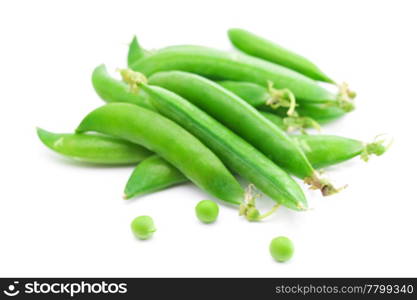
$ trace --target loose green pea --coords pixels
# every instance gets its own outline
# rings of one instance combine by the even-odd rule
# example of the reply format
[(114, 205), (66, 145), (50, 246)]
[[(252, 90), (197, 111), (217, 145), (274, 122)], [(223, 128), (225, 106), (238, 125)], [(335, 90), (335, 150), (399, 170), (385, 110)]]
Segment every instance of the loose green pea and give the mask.
[(195, 210), (197, 217), (201, 222), (206, 223), (211, 223), (215, 222), (218, 216), (219, 212), (219, 208), (217, 203), (213, 201), (209, 200), (202, 200), (196, 205)]
[(284, 262), (289, 260), (293, 255), (294, 250), (294, 246), (292, 242), (289, 238), (282, 236), (273, 239), (270, 244), (269, 248), (271, 256), (277, 261), (280, 262)]
[(151, 238), (156, 229), (152, 218), (148, 216), (141, 216), (137, 217), (132, 221), (131, 226), (132, 231), (136, 237), (142, 240), (145, 240)]

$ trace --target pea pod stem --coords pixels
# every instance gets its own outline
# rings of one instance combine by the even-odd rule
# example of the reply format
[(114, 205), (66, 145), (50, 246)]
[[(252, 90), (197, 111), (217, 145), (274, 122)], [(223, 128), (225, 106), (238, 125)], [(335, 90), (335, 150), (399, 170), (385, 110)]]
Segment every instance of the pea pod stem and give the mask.
[(291, 117), (292, 116), (294, 116), (295, 112), (296, 105), (296, 100), (294, 95), (290, 90), (286, 88), (278, 90), (273, 87), (273, 82), (269, 81), (268, 82), (268, 91), (270, 95), (270, 97), (266, 102), (265, 104), (273, 109), (277, 109), (279, 107), (288, 107), (287, 115)]
[(314, 175), (305, 179), (304, 178), (304, 182), (310, 186), (310, 189), (315, 190), (320, 190), (323, 196), (329, 196), (338, 193), (348, 187), (345, 185), (339, 188), (336, 188), (331, 185), (327, 179), (321, 177), (321, 173), (316, 171)]
[(138, 93), (139, 91), (139, 85), (136, 83), (140, 82), (146, 84), (148, 80), (147, 79), (142, 73), (136, 72), (130, 72), (126, 71), (129, 69), (117, 69), (117, 70), (121, 75), (124, 82), (128, 84), (131, 92), (134, 93)]
[(320, 133), (321, 129), (321, 128), (320, 124), (313, 119), (309, 117), (302, 117), (297, 115), (295, 116), (287, 117), (283, 119), (284, 125), (285, 125), (284, 129), (288, 132), (293, 132), (298, 130), (303, 134), (307, 134), (306, 128), (313, 128)]
[(256, 199), (260, 197), (261, 197), (261, 195), (256, 193), (254, 193), (255, 188), (253, 184), (249, 184), (247, 188), (246, 195), (244, 203), (241, 204), (239, 210), (239, 214), (240, 216), (244, 216), (248, 221), (252, 222), (256, 221), (260, 221), (272, 215), (281, 205), (278, 203), (273, 206), (269, 211), (263, 214), (261, 214), (259, 210), (256, 207)]
[[(143, 92), (132, 92), (132, 87), (131, 87), (123, 81), (111, 77), (107, 70), (106, 66), (102, 64), (98, 66), (93, 70), (91, 80), (94, 88), (99, 97), (103, 100), (108, 103), (115, 102), (122, 102), (131, 103), (145, 108), (151, 110), (155, 110), (152, 106), (146, 94)], [(134, 86), (133, 89), (135, 91)]]
[(373, 154), (377, 156), (379, 156), (385, 153), (391, 146), (393, 142), (393, 138), (389, 141), (380, 137), (384, 135), (379, 135), (374, 138), (374, 141), (370, 143), (364, 144), (363, 149), (363, 150), (360, 156), (362, 160), (366, 161), (365, 162), (369, 161), (369, 156)]
[(346, 112), (350, 112), (354, 110), (355, 106), (353, 100), (356, 96), (355, 92), (351, 90), (346, 82), (342, 82), (341, 84), (337, 85), (339, 89), (339, 92), (337, 97), (337, 101), (338, 105), (337, 106), (344, 110)]

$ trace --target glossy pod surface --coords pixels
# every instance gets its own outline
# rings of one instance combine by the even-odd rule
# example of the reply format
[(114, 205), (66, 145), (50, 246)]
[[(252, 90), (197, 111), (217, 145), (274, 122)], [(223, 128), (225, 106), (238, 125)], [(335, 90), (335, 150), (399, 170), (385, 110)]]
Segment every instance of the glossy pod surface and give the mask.
[(129, 86), (124, 82), (111, 77), (106, 69), (105, 65), (100, 65), (95, 68), (92, 74), (92, 83), (95, 90), (98, 95), (106, 102), (123, 102), (135, 104), (148, 109), (154, 110), (146, 94), (141, 91), (136, 92), (132, 92)]
[(167, 90), (160, 87), (148, 85), (141, 85), (142, 88), (150, 95), (154, 105), (160, 113), (178, 123), (197, 137), (222, 159), (223, 162), (233, 171), (255, 185), (256, 187), (274, 200), (288, 207), (297, 210), (304, 209), (308, 206), (303, 192), (296, 182), (284, 171), (277, 166), (265, 156), (249, 144), (215, 120), (206, 113), (183, 98)]
[(226, 89), (232, 92), (247, 102), (252, 106), (256, 107), (256, 108), (264, 106), (266, 104), (270, 97), (266, 88), (258, 84), (249, 82), (224, 80), (226, 81), (215, 81), (220, 85)]
[(314, 170), (301, 150), (289, 137), (284, 131), (265, 118), (254, 108), (234, 94), (208, 79), (194, 74), (178, 71), (171, 71), (157, 73), (149, 78), (149, 83), (163, 87), (183, 97), (222, 123), (263, 153), (282, 168), (302, 179), (309, 177), (313, 175)]
[(156, 113), (132, 104), (124, 103), (111, 103), (94, 110), (84, 118), (77, 129), (77, 132), (94, 131), (118, 137), (143, 146), (159, 155), (178, 169), (189, 179), (203, 190), (220, 199), (230, 203), (239, 204), (243, 200), (244, 192), (241, 186), (225, 167), (221, 161), (204, 145), (195, 137), (174, 122)]
[[(250, 82), (226, 81), (217, 81), (217, 83), (234, 93), (247, 102), (258, 109), (278, 114), (283, 117), (287, 117), (287, 108), (283, 108), (273, 109), (266, 105), (271, 96), (269, 93), (267, 88)], [(324, 104), (318, 104), (300, 103), (296, 108), (298, 115), (312, 118), (316, 121), (323, 124), (337, 119), (347, 114), (344, 110), (336, 106), (331, 106)]]
[(179, 170), (157, 155), (153, 155), (140, 162), (131, 175), (125, 187), (124, 194), (124, 199), (129, 199), (133, 197), (155, 192), (184, 182), (189, 181)]
[(268, 112), (265, 112), (261, 111), (262, 116), (264, 117), (274, 124), (278, 127), (284, 130), (285, 130), (286, 126), (284, 122), (283, 118), (282, 118), (276, 114)]
[(129, 49), (127, 59), (127, 64), (129, 67), (136, 61), (150, 55), (150, 52), (142, 48), (139, 43), (136, 36), (134, 36), (129, 46)]
[(275, 43), (243, 29), (233, 28), (228, 31), (228, 35), (230, 40), (235, 47), (247, 54), (264, 59), (271, 62), (281, 65), (305, 75), (306, 76), (315, 80), (331, 83), (335, 82), (321, 71), (317, 66), (307, 59), (302, 56), (280, 46)]
[(237, 53), (227, 52), (201, 46), (172, 46), (160, 50), (151, 55), (138, 60), (132, 65), (132, 69), (148, 76), (161, 71), (180, 70), (194, 73), (217, 80), (225, 80), (246, 81), (256, 83), (266, 87), (271, 81), (276, 89), (288, 88), (296, 97), (298, 101), (321, 103), (337, 100), (337, 96), (328, 91), (309, 78), (292, 70), (286, 68), (260, 59)]
[(299, 145), (315, 168), (322, 168), (337, 164), (350, 159), (361, 154), (364, 150), (364, 144), (360, 141), (352, 139), (330, 135), (309, 135), (295, 136), (291, 136)]
[[(311, 164), (316, 168), (323, 168), (343, 162), (362, 154), (365, 148), (365, 144), (357, 140), (343, 137), (328, 135), (292, 135), (291, 138), (298, 143), (308, 158)], [(155, 186), (164, 188), (186, 181), (187, 179), (167, 162), (159, 158), (157, 160), (154, 156), (141, 162), (132, 174), (130, 180), (130, 190), (143, 191)], [(271, 119), (279, 126), (281, 124), (277, 115), (270, 114)], [(149, 178), (146, 178), (149, 174), (151, 174)], [(169, 169), (168, 173), (165, 169)]]
[(140, 146), (117, 138), (99, 135), (85, 134), (60, 134), (54, 133), (38, 128), (37, 131), (39, 138), (48, 148), (60, 154), (78, 161), (97, 164), (117, 165), (124, 164), (134, 164), (152, 155), (152, 152)]

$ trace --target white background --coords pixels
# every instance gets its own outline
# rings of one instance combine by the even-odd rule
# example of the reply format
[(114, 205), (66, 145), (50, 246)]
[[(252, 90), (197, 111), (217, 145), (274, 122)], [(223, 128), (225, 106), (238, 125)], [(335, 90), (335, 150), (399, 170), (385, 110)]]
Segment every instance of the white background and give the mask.
[[(416, 181), (416, 66), (416, 1), (153, 1), (2, 1), (0, 5), (1, 146), (0, 217), (0, 276), (397, 276), (417, 276), (416, 216), (417, 212)], [(283, 209), (265, 222), (254, 224), (239, 218), (235, 210), (222, 206), (218, 223), (203, 226), (195, 219), (194, 206), (198, 201), (209, 197), (190, 185), (183, 186), (131, 201), (122, 201), (121, 194), (132, 168), (97, 168), (83, 166), (58, 157), (39, 142), (35, 133), (35, 125), (56, 132), (71, 132), (85, 114), (103, 103), (95, 94), (90, 82), (91, 70), (100, 63), (106, 63), (110, 70), (125, 66), (127, 45), (133, 34), (137, 34), (141, 43), (150, 49), (173, 44), (200, 44), (231, 50), (226, 34), (229, 27), (243, 27), (268, 37), (308, 57), (338, 80), (347, 80), (358, 93), (357, 110), (343, 119), (325, 128), (325, 132), (369, 141), (378, 133), (387, 133), (395, 138), (395, 143), (386, 155), (374, 158), (367, 164), (358, 159), (328, 170), (327, 175), (338, 184), (349, 183), (349, 188), (338, 195), (324, 199), (315, 192), (306, 191), (313, 210), (299, 213)], [(284, 264), (274, 263), (268, 252), (269, 241), (277, 235), (286, 235), (294, 241), (296, 249), (292, 260)], [(130, 219), (143, 214), (152, 215), (158, 229), (152, 240), (142, 242), (135, 240), (129, 229)], [(265, 200), (261, 207), (269, 207), (273, 202)]]

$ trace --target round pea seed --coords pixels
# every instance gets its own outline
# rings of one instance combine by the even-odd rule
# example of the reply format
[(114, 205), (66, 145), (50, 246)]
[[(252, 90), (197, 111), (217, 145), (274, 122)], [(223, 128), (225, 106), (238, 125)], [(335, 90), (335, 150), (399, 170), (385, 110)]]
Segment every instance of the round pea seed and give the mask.
[(199, 202), (195, 208), (195, 210), (197, 217), (201, 222), (206, 223), (211, 223), (215, 222), (218, 216), (219, 212), (219, 208), (217, 203), (213, 201), (209, 200), (204, 200)]
[(273, 239), (270, 244), (269, 248), (271, 256), (277, 261), (280, 262), (284, 262), (288, 260), (292, 257), (294, 250), (294, 246), (292, 242), (289, 238), (282, 236)]
[(136, 237), (142, 240), (145, 240), (150, 238), (156, 230), (154, 223), (152, 218), (148, 216), (139, 216), (134, 219), (131, 223), (131, 227), (132, 231)]

